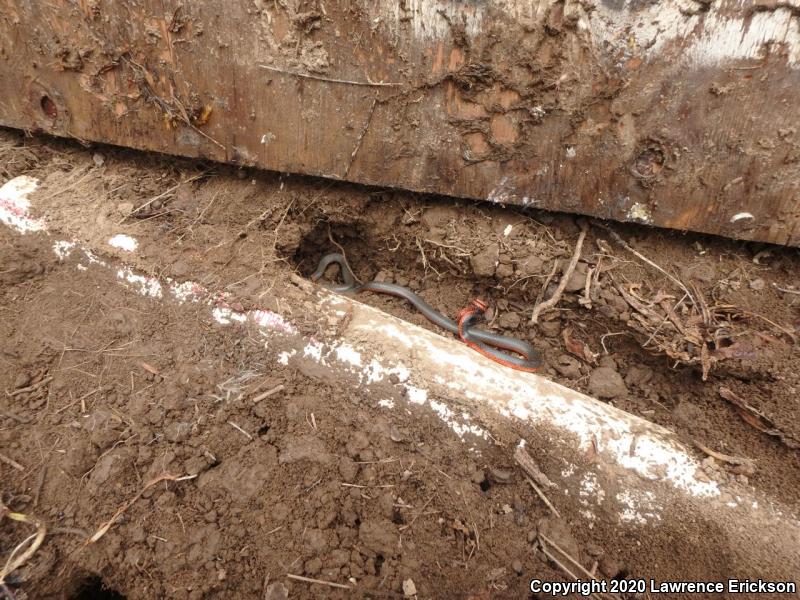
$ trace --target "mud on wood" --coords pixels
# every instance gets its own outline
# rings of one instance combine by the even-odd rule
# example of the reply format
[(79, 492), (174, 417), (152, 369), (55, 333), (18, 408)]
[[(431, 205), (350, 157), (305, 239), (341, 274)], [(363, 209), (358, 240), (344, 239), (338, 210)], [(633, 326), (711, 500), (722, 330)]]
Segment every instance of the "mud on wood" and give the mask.
[(154, 0), (123, 4), (100, 0), (45, 4), (25, 0), (4, 0), (0, 28), (0, 78), (9, 92), (0, 97), (0, 124), (77, 138), (266, 168), (563, 211), (792, 245), (800, 243), (797, 181), (800, 174), (799, 102), (800, 23), (796, 9), (783, 3), (685, 0), (646, 4), (617, 0), (493, 0), (489, 2), (443, 0), (235, 2)]

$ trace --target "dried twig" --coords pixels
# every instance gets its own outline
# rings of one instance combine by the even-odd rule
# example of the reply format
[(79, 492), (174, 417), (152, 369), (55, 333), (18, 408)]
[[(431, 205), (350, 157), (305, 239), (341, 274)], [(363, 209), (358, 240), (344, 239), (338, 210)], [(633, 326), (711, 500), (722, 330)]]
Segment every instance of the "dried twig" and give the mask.
[(534, 491), (551, 511), (560, 518), (559, 512), (539, 486), (534, 483), (534, 479), (541, 486), (545, 488), (553, 487), (554, 485), (540, 469), (531, 456), (526, 452), (522, 446), (518, 446), (515, 451), (514, 456), (515, 460), (526, 473), (526, 479)]
[(332, 83), (371, 87), (397, 87), (402, 85), (401, 83), (389, 82), (381, 82), (346, 80), (327, 77), (294, 71), (262, 64), (257, 67), (267, 70), (296, 77)]
[(194, 479), (198, 475), (191, 475), (179, 477), (168, 473), (164, 473), (149, 482), (132, 498), (124, 503), (114, 514), (110, 519), (103, 523), (97, 531), (86, 541), (84, 545), (89, 545), (96, 542), (104, 536), (122, 514), (126, 511), (149, 489), (163, 481), (168, 481), (179, 482)]
[(560, 518), (561, 516), (559, 512), (549, 499), (539, 487), (527, 476), (526, 479), (531, 487), (540, 498), (553, 513), (555, 516)]
[(350, 265), (348, 261), (346, 252), (341, 244), (338, 243), (333, 236), (330, 225), (328, 222), (327, 229), (328, 237), (329, 241), (339, 249), (343, 258), (345, 265), (352, 275), (353, 277), (359, 284), (363, 282), (356, 276), (355, 272)]
[(284, 384), (280, 384), (254, 397), (252, 400), (253, 403), (257, 403), (279, 392), (284, 390), (285, 388)]
[(790, 287), (790, 288), (781, 287), (777, 283), (773, 283), (772, 286), (777, 290), (783, 293), (798, 295), (800, 295), (800, 290), (794, 289)]
[(756, 464), (755, 460), (749, 458), (727, 455), (713, 450), (707, 447), (695, 439), (693, 444), (699, 449), (709, 456), (733, 466), (735, 471), (738, 473), (751, 476), (756, 472)]
[(555, 486), (540, 469), (533, 459), (522, 446), (518, 446), (514, 453), (514, 459), (527, 474), (530, 477), (542, 486), (547, 488)]
[(5, 463), (18, 470), (24, 471), (25, 469), (21, 464), (10, 458), (0, 453), (0, 461)]
[(352, 589), (352, 586), (343, 584), (336, 583), (318, 579), (310, 578), (302, 576), (291, 574), (287, 574), (286, 577), (291, 579), (308, 583), (318, 584), (341, 589)]
[[(539, 533), (539, 537), (544, 541), (555, 549), (580, 571), (585, 575), (595, 581), (599, 581), (593, 574), (593, 573), (587, 570), (581, 563), (562, 548), (558, 544), (542, 533)], [(608, 595), (614, 598), (618, 597), (614, 594), (609, 593)], [(544, 544), (541, 549), (545, 550)]]
[(165, 191), (151, 198), (141, 205), (133, 210), (128, 215), (124, 215), (122, 219), (117, 222), (117, 226), (121, 224), (129, 217), (132, 216), (151, 205), (153, 203), (165, 197), (174, 192), (183, 185), (188, 184), (201, 178), (206, 176), (208, 172), (203, 173), (189, 178), (176, 184)]
[[(20, 513), (11, 512), (4, 506), (0, 504), (0, 521), (4, 516), (14, 521), (27, 523), (36, 527), (36, 532), (29, 536), (14, 548), (0, 571), (0, 586), (4, 585), (7, 577), (14, 571), (24, 565), (33, 555), (38, 549), (42, 543), (47, 533), (47, 528), (44, 523), (34, 517)], [(27, 549), (23, 550), (26, 545), (28, 545)]]
[(624, 248), (633, 254), (638, 258), (663, 274), (682, 289), (686, 295), (690, 298), (693, 304), (697, 307), (697, 302), (694, 297), (685, 285), (678, 279), (654, 262), (634, 249), (622, 239), (622, 237), (609, 227), (600, 223), (593, 223), (597, 226), (608, 232), (614, 239), (618, 243)]
[(357, 139), (344, 173), (343, 178), (347, 178), (347, 177), (359, 151), (363, 140), (366, 135), (371, 123), (378, 101), (378, 96), (376, 95), (370, 108), (364, 126)]
[(744, 315), (754, 317), (760, 319), (779, 330), (790, 338), (793, 344), (797, 344), (797, 338), (789, 329), (778, 324), (760, 314), (750, 311), (742, 311)]
[(37, 390), (51, 381), (52, 381), (53, 377), (49, 376), (34, 384), (27, 387), (17, 389), (11, 392), (7, 392), (7, 396), (12, 397), (16, 396), (20, 394), (31, 392)]
[[(547, 548), (544, 543), (543, 539), (540, 539), (539, 544), (542, 550), (546, 557), (562, 570), (567, 576), (574, 580), (578, 580), (580, 578), (574, 573), (551, 553)], [(602, 597), (595, 593), (591, 593), (591, 597), (599, 600)], [(539, 538), (542, 538), (541, 534)]]
[(247, 437), (249, 438), (247, 439), (253, 440), (253, 438), (251, 434), (250, 434), (237, 424), (229, 420), (229, 421), (226, 422), (235, 429)]
[(788, 447), (793, 449), (800, 448), (800, 442), (777, 428), (773, 422), (761, 412), (751, 406), (743, 399), (730, 389), (726, 387), (719, 387), (719, 395), (737, 408), (742, 419), (749, 425), (767, 435), (778, 438)]
[(567, 285), (574, 272), (581, 255), (583, 244), (588, 231), (588, 224), (583, 220), (579, 220), (581, 231), (579, 236), (570, 262), (564, 271), (560, 281), (554, 293), (551, 298), (538, 304), (534, 308), (531, 323), (536, 324), (541, 313), (557, 305), (560, 300)]

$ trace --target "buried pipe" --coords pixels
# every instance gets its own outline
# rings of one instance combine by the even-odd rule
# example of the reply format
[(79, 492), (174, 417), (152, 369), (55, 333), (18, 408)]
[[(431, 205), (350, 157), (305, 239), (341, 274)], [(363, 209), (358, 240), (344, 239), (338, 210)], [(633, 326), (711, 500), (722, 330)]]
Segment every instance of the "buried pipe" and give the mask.
[[(800, 572), (800, 523), (791, 511), (747, 486), (711, 480), (690, 450), (669, 430), (539, 376), (501, 366), (452, 338), (446, 338), (294, 276), (273, 294), (280, 313), (267, 310), (236, 311), (225, 296), (193, 283), (152, 278), (116, 261), (106, 261), (76, 242), (53, 239), (52, 248), (62, 260), (71, 255), (78, 269), (108, 269), (120, 284), (157, 302), (200, 303), (220, 325), (242, 325), (256, 329), (271, 357), (308, 375), (342, 386), (366, 391), (378, 406), (391, 410), (403, 403), (425, 406), (440, 418), (464, 441), (478, 450), (502, 433), (532, 454), (552, 484), (545, 491), (559, 512), (574, 525), (613, 531), (633, 545), (625, 558), (639, 576), (656, 577), (666, 567), (651, 557), (666, 556), (685, 567), (682, 573), (704, 575), (711, 571), (723, 579), (790, 581)], [(30, 217), (27, 196), (37, 187), (34, 180), (19, 177), (0, 188), (0, 222), (22, 233), (47, 231), (46, 222)], [(136, 249), (135, 240), (125, 240), (126, 249)]]

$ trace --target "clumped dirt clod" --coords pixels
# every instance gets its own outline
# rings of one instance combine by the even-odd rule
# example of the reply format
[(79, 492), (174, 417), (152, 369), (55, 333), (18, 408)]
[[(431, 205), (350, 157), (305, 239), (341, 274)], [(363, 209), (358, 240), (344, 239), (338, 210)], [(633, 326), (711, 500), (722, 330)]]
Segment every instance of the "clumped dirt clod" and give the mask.
[[(524, 598), (530, 576), (559, 580), (582, 569), (605, 576), (647, 577), (656, 565), (664, 577), (687, 578), (687, 566), (676, 561), (666, 541), (655, 538), (638, 547), (601, 525), (591, 530), (578, 514), (563, 514), (545, 482), (560, 466), (533, 462), (543, 478), (515, 465), (513, 437), (482, 442), (477, 456), (439, 420), (412, 404), (388, 413), (376, 399), (282, 365), (242, 328), (221, 328), (194, 304), (159, 304), (122, 288), (107, 271), (59, 260), (38, 233), (20, 237), (0, 225), (0, 447), (7, 460), (1, 463), (4, 505), (48, 523), (48, 535), (36, 552), (5, 581), (16, 598), (80, 598), (81, 588), (109, 589), (126, 598), (292, 598), (402, 597), (412, 584), (419, 597)], [(31, 203), (109, 261), (124, 260), (147, 272), (230, 292), (238, 308), (263, 307), (291, 315), (303, 327), (301, 309), (277, 305), (276, 282), (311, 273), (324, 253), (342, 250), (359, 278), (407, 285), (450, 318), (476, 295), (491, 303), (483, 327), (532, 342), (545, 359), (544, 375), (663, 425), (697, 446), (711, 479), (745, 481), (797, 511), (798, 453), (764, 428), (800, 440), (797, 294), (787, 293), (798, 281), (797, 251), (616, 225), (623, 244), (603, 228), (590, 227), (573, 272), (568, 269), (582, 227), (571, 217), (198, 164), (103, 147), (84, 149), (66, 142), (0, 131), (1, 181), (26, 173), (43, 181)], [(433, 326), (398, 300), (368, 295), (362, 300), (424, 327)], [(724, 578), (717, 556), (701, 554), (690, 570), (705, 579)], [(6, 558), (20, 540), (17, 528), (0, 521), (0, 555)], [(565, 273), (569, 274), (558, 303), (531, 324), (535, 303), (552, 296)], [(721, 385), (752, 408), (749, 418), (718, 395)], [(107, 244), (119, 232), (137, 238), (135, 254)], [(187, 479), (147, 485), (166, 472)], [(661, 266), (655, 269), (629, 249)]]

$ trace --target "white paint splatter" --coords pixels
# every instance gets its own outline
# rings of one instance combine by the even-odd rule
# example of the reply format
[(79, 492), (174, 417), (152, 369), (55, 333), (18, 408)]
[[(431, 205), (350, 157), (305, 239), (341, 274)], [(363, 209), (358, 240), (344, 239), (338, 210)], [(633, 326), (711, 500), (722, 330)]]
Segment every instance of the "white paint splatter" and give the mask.
[(349, 345), (347, 344), (340, 344), (336, 346), (334, 351), (338, 360), (349, 364), (355, 367), (362, 367), (362, 361), (361, 354)]
[(290, 351), (283, 351), (279, 353), (278, 358), (278, 362), (284, 366), (288, 365), (290, 359), (298, 353), (295, 349)]
[(62, 261), (69, 257), (77, 245), (75, 242), (60, 241), (56, 241), (53, 245), (53, 250), (57, 257)]
[(25, 176), (20, 176), (7, 181), (0, 189), (0, 222), (22, 233), (26, 233), (47, 230), (43, 220), (31, 217), (29, 213), (30, 203), (28, 196), (38, 188), (39, 181), (33, 177)]
[(134, 238), (125, 234), (117, 234), (108, 241), (109, 246), (128, 252), (134, 252), (138, 247), (138, 241)]
[(627, 212), (627, 219), (633, 221), (648, 224), (652, 223), (652, 216), (648, 207), (640, 203), (634, 203)]
[(754, 215), (748, 212), (741, 212), (734, 215), (730, 220), (731, 223), (735, 223), (741, 220), (752, 220), (755, 218)]
[(135, 273), (130, 267), (126, 266), (117, 270), (117, 277), (142, 295), (154, 298), (162, 298), (162, 287), (159, 281), (155, 278)]
[[(780, 47), (790, 66), (800, 64), (800, 28), (794, 15), (795, 6), (787, 6), (759, 12), (748, 12), (745, 4), (737, 6), (710, 4), (708, 10), (691, 14), (681, 2), (642, 3), (635, 0), (624, 0), (620, 3), (595, 3), (591, 12), (578, 14), (578, 30), (589, 34), (595, 47), (617, 58), (621, 65), (634, 56), (656, 61), (672, 44), (681, 43), (680, 53), (669, 55), (678, 66), (702, 67), (737, 60), (763, 58), (770, 43)], [(452, 36), (452, 23), (459, 23), (459, 31), (472, 38), (482, 35), (496, 14), (504, 14), (512, 21), (541, 22), (547, 12), (546, 3), (527, 0), (494, 0), (490, 2), (467, 2), (456, 0), (407, 0), (403, 2), (369, 2), (371, 20), (375, 27), (386, 27), (393, 37), (410, 35), (426, 42), (447, 40)]]

